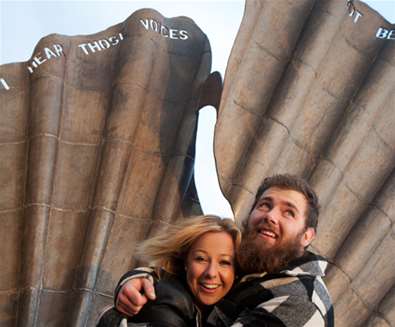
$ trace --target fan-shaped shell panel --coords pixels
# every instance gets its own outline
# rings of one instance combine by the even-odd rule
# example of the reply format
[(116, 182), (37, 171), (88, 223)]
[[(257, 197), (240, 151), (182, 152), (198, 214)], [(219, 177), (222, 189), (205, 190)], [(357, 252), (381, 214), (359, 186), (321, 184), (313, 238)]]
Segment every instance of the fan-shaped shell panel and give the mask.
[[(133, 250), (137, 243), (158, 228), (178, 217), (191, 215), (193, 210), (200, 211), (200, 206), (191, 206), (191, 196), (196, 198), (193, 180), (194, 146), (198, 111), (201, 99), (218, 101), (215, 95), (207, 96), (204, 85), (210, 74), (211, 52), (207, 37), (188, 17), (167, 18), (153, 10), (145, 9), (136, 12), (124, 22), (94, 35), (72, 37), (51, 35), (41, 39), (29, 62), (0, 66), (0, 75), (7, 87), (1, 87), (0, 157), (0, 184), (3, 192), (0, 201), (1, 235), (7, 245), (0, 250), (6, 260), (1, 262), (0, 319), (2, 325), (35, 326), (91, 326), (104, 305), (112, 302), (112, 292), (119, 277), (134, 263)], [(214, 76), (209, 81), (221, 90), (221, 80)]]
[(290, 173), (300, 175), (308, 179), (317, 191), (322, 205), (317, 236), (313, 246), (316, 251), (329, 258), (332, 264), (327, 281), (335, 303), (336, 326), (343, 326), (390, 325), (395, 323), (390, 307), (395, 279), (393, 205), (394, 201), (395, 133), (395, 54), (394, 27), (363, 3), (355, 1), (247, 1), (243, 20), (228, 63), (215, 135), (215, 152), (221, 188), (232, 205), (237, 219), (242, 220), (246, 218), (255, 199), (255, 193), (264, 177), (276, 173)]

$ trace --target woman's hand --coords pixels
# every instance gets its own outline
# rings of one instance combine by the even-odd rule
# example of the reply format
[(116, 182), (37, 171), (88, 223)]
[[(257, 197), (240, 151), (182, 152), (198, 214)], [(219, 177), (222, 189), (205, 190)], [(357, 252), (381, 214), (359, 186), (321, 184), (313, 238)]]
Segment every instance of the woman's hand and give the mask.
[(154, 300), (156, 297), (154, 287), (152, 283), (149, 279), (143, 277), (139, 277), (128, 280), (122, 287), (118, 294), (116, 302), (116, 309), (121, 312), (128, 316), (132, 316), (137, 314), (148, 300)]

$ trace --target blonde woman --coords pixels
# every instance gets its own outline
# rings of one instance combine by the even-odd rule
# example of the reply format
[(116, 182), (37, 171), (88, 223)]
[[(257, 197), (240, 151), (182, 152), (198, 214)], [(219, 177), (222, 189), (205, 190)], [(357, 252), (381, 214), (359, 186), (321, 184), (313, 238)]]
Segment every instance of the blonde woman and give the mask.
[[(156, 300), (148, 302), (138, 314), (128, 319), (127, 325), (120, 312), (113, 309), (105, 313), (98, 324), (99, 327), (129, 326), (176, 327), (196, 327), (201, 326), (212, 306), (225, 296), (232, 287), (236, 272), (236, 263), (235, 254), (241, 240), (241, 234), (238, 228), (232, 220), (206, 215), (184, 220), (171, 226), (164, 232), (143, 242), (137, 250), (138, 257), (149, 263), (152, 267), (162, 267), (153, 274), (149, 271), (156, 279), (155, 288)], [(126, 281), (142, 274), (146, 275), (147, 269), (141, 270), (137, 268), (122, 277), (123, 284), (117, 286), (115, 298)]]

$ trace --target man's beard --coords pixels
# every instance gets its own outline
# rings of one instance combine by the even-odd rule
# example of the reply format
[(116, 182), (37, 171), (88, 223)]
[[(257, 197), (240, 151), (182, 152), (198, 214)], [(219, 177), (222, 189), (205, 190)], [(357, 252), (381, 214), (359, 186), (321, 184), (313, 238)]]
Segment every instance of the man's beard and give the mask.
[(289, 262), (303, 255), (304, 249), (300, 244), (300, 239), (304, 233), (302, 232), (292, 239), (280, 245), (271, 247), (266, 247), (264, 241), (257, 238), (258, 234), (256, 230), (247, 230), (243, 232), (242, 241), (238, 253), (238, 262), (242, 271), (246, 274), (267, 272), (268, 273), (278, 272), (287, 266)]

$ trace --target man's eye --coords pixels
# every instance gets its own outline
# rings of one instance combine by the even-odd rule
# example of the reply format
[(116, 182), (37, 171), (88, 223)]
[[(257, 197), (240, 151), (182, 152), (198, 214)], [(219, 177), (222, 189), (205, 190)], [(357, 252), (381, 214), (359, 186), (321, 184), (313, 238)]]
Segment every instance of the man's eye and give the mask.
[(286, 210), (285, 213), (286, 216), (289, 217), (293, 217), (294, 219), (295, 215), (294, 211), (290, 210)]
[(258, 207), (259, 208), (263, 209), (267, 210), (266, 209), (270, 210), (270, 204), (267, 202), (263, 202), (259, 204)]

